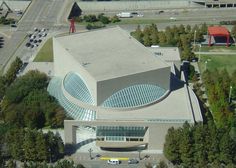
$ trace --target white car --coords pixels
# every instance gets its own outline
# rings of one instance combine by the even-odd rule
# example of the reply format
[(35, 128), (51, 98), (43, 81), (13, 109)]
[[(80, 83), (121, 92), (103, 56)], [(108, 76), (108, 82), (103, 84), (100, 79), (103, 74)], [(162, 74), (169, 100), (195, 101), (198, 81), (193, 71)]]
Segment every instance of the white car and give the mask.
[(177, 19), (174, 17), (170, 17), (170, 20), (176, 21)]
[(121, 161), (117, 159), (111, 159), (107, 161), (108, 164), (117, 165), (121, 163)]

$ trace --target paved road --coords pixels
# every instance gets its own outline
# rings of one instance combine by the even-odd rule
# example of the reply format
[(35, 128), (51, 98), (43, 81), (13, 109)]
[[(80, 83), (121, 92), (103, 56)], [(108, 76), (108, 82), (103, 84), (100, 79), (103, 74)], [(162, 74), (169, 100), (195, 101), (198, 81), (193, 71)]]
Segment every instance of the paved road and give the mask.
[[(26, 36), (28, 32), (33, 30), (34, 27), (40, 27), (51, 28), (54, 26), (58, 25), (59, 20), (60, 16), (61, 10), (63, 10), (64, 4), (67, 1), (61, 0), (33, 0), (31, 4), (21, 20), (18, 25), (18, 27), (16, 31), (12, 34), (12, 38), (8, 41), (6, 43), (2, 49), (0, 51), (0, 70), (4, 69), (6, 70), (9, 66), (9, 62), (10, 62), (15, 59), (14, 54)], [(21, 58), (24, 55), (20, 55)]]
[[(107, 160), (100, 160), (100, 159), (95, 157), (91, 160), (88, 152), (86, 153), (79, 153), (73, 154), (70, 158), (71, 160), (72, 158), (75, 163), (80, 163), (84, 165), (87, 168), (112, 168), (114, 165), (112, 165), (107, 164)], [(145, 168), (145, 165), (149, 163), (153, 165), (158, 163), (159, 159), (163, 160), (163, 157), (164, 156), (155, 154), (156, 155), (149, 155), (149, 158), (142, 158), (147, 154), (142, 153), (141, 156), (142, 160), (140, 160), (138, 164), (130, 165), (127, 160), (123, 160), (120, 165), (116, 165), (115, 166), (115, 167), (124, 168)], [(103, 156), (114, 157), (112, 158), (120, 157), (137, 158), (135, 159), (139, 160), (138, 157), (139, 157), (138, 152), (115, 152), (107, 152), (103, 151), (105, 152), (101, 155)], [(92, 157), (96, 154), (92, 153)]]

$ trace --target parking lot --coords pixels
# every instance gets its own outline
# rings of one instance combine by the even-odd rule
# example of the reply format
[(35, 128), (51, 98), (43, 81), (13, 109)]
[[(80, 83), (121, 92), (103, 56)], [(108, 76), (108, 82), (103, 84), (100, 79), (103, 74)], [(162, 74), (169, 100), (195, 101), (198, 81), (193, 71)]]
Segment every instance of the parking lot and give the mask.
[(38, 28), (35, 27), (34, 30), (34, 32), (28, 34), (28, 40), (25, 45), (28, 48), (34, 48), (39, 46), (39, 45), (44, 39), (47, 36), (49, 29), (41, 28), (42, 29)]

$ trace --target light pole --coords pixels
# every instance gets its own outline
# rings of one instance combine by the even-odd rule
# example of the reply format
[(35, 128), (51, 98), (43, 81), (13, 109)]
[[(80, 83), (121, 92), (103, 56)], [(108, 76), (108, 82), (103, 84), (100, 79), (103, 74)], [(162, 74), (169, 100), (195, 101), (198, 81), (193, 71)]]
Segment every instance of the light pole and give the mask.
[(205, 72), (207, 68), (207, 65), (208, 61), (205, 61)]
[(90, 156), (91, 161), (92, 159), (92, 155), (91, 154), (93, 150), (92, 149), (91, 147), (89, 150), (88, 149)]
[(196, 41), (196, 33), (197, 31), (195, 29), (194, 34), (194, 49), (195, 51)]
[(199, 63), (201, 58), (201, 52), (200, 54), (201, 50), (201, 44), (199, 44)]
[(205, 62), (205, 72), (207, 70), (207, 66), (208, 62), (212, 61), (210, 60), (212, 59), (207, 59)]
[(230, 86), (230, 88), (228, 100), (229, 104), (231, 102), (231, 98), (232, 90), (232, 86)]
[(142, 160), (141, 155), (141, 151), (143, 150), (139, 149), (138, 148), (139, 156), (139, 160)]

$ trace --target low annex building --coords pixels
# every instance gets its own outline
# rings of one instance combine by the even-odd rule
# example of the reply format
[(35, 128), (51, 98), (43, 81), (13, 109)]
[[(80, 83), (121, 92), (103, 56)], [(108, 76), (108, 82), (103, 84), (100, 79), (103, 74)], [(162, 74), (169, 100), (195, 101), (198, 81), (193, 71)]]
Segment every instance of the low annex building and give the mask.
[[(168, 128), (172, 126), (177, 127), (181, 126), (185, 122), (193, 123), (196, 121), (202, 121), (202, 117), (197, 98), (191, 89), (187, 86), (185, 81), (181, 81), (175, 74), (174, 62), (167, 62), (153, 53), (150, 49), (145, 47), (125, 31), (119, 27), (115, 27), (58, 37), (53, 38), (54, 68), (55, 75), (50, 82), (48, 89), (49, 93), (55, 97), (64, 108), (68, 116), (72, 117), (75, 120), (65, 120), (65, 144), (76, 144), (76, 128), (79, 126), (91, 126), (96, 128), (96, 145), (105, 148), (126, 148), (144, 145), (149, 149), (162, 150), (164, 141)], [(161, 52), (168, 53), (164, 48)], [(168, 58), (171, 55), (166, 54)]]

